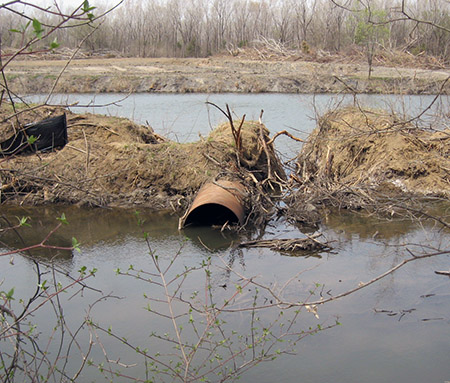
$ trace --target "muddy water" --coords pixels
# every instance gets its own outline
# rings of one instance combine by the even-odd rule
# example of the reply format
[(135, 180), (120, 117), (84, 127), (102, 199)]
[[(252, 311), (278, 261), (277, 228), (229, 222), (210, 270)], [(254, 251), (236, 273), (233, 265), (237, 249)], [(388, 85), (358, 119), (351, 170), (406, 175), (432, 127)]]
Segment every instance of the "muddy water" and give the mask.
[[(222, 302), (236, 292), (235, 284), (243, 283), (241, 279), (226, 270), (225, 263), (245, 277), (255, 277), (258, 282), (276, 289), (294, 277), (282, 294), (288, 300), (297, 302), (307, 299), (310, 290), (320, 283), (312, 299), (325, 298), (348, 290), (383, 273), (409, 256), (407, 249), (418, 254), (429, 250), (428, 246), (449, 249), (449, 235), (430, 222), (419, 224), (406, 220), (379, 221), (361, 214), (335, 213), (329, 216), (320, 229), (333, 248), (332, 252), (291, 256), (266, 249), (233, 250), (233, 244), (256, 234), (251, 232), (244, 236), (228, 235), (206, 228), (181, 232), (177, 231), (177, 218), (167, 213), (140, 212), (140, 217), (146, 221), (139, 227), (134, 211), (89, 209), (69, 207), (22, 208), (2, 207), (2, 214), (14, 222), (17, 217), (28, 216), (32, 225), (20, 231), (25, 242), (12, 233), (2, 235), (1, 240), (11, 247), (21, 247), (39, 242), (58, 222), (56, 218), (64, 212), (69, 223), (56, 232), (48, 244), (67, 247), (75, 236), (80, 243), (81, 253), (74, 251), (39, 250), (24, 256), (20, 255), (0, 257), (1, 290), (8, 291), (15, 287), (15, 305), (31, 296), (37, 283), (33, 259), (44, 263), (52, 260), (58, 268), (75, 276), (84, 265), (89, 270), (97, 267), (96, 277), (89, 280), (89, 286), (96, 289), (74, 295), (78, 288), (60, 296), (68, 327), (75, 331), (86, 316), (90, 305), (103, 295), (110, 294), (110, 298), (97, 304), (90, 313), (95, 322), (136, 346), (156, 352), (176, 352), (159, 339), (150, 336), (152, 332), (172, 333), (170, 321), (150, 313), (146, 308), (149, 302), (144, 296), (161, 297), (161, 290), (148, 282), (117, 274), (117, 268), (125, 272), (132, 264), (134, 269), (154, 272), (142, 231), (148, 233), (150, 247), (166, 266), (177, 253), (179, 257), (173, 264), (172, 276), (183, 272), (185, 267), (197, 266), (211, 258), (211, 284), (215, 302)], [(342, 325), (301, 340), (295, 347), (296, 355), (280, 355), (276, 360), (263, 363), (249, 370), (242, 378), (247, 382), (300, 381), (323, 382), (446, 382), (450, 375), (450, 283), (449, 278), (435, 274), (435, 270), (448, 270), (449, 256), (438, 256), (409, 264), (394, 274), (365, 289), (319, 308), (319, 319), (309, 312), (302, 312), (294, 328), (299, 331), (322, 324), (333, 324), (337, 315)], [(98, 338), (90, 356), (97, 364), (105, 361), (100, 341), (111, 358), (134, 366), (118, 369), (130, 376), (144, 378), (143, 358), (110, 336), (98, 332)], [(235, 330), (244, 334), (245, 338), (235, 339), (235, 346), (250, 336), (250, 326), (272, 326), (272, 331), (277, 332), (279, 310), (268, 310), (258, 313), (259, 321), (252, 325), (251, 316), (244, 312), (223, 314), (224, 331)], [(55, 323), (53, 311), (48, 306), (32, 317), (44, 345)], [(266, 229), (264, 238), (291, 238), (304, 236), (299, 229), (281, 221)], [(193, 273), (182, 286), (186, 298), (195, 291), (200, 291), (199, 300), (204, 299), (205, 283), (204, 269)], [(98, 368), (87, 367), (82, 374), (84, 381), (98, 381), (102, 379)], [(67, 369), (73, 373), (81, 363), (80, 351), (72, 349)], [(249, 307), (253, 303), (252, 293), (245, 288), (236, 307)], [(89, 334), (86, 326), (78, 336), (83, 352), (87, 352)], [(271, 296), (263, 291), (258, 299), (259, 304), (266, 302)], [(285, 310), (285, 326), (293, 312)], [(55, 354), (59, 344), (55, 340), (50, 350)], [(186, 317), (179, 322), (187, 328), (189, 322)], [(185, 330), (184, 336), (190, 341), (194, 336)], [(62, 283), (69, 282), (63, 275), (56, 278)], [(436, 211), (442, 211), (450, 207), (438, 206)], [(276, 342), (276, 350), (286, 345)], [(45, 274), (44, 279), (51, 280), (51, 275)]]
[[(354, 288), (361, 282), (369, 281), (414, 254), (450, 248), (449, 234), (431, 221), (419, 222), (394, 218), (383, 221), (357, 213), (333, 212), (325, 219), (319, 230), (332, 247), (332, 251), (312, 254), (284, 254), (266, 249), (237, 250), (234, 244), (256, 237), (259, 233), (250, 232), (239, 236), (202, 228), (179, 232), (177, 218), (169, 213), (139, 212), (144, 225), (139, 226), (134, 210), (83, 209), (75, 207), (22, 208), (1, 206), (1, 214), (14, 224), (18, 217), (28, 216), (32, 226), (22, 228), (19, 236), (12, 232), (1, 234), (0, 252), (40, 242), (58, 223), (56, 219), (64, 212), (70, 225), (64, 225), (50, 238), (49, 243), (56, 246), (70, 246), (75, 236), (82, 252), (38, 249), (28, 254), (0, 257), (0, 291), (8, 291), (14, 286), (15, 310), (34, 293), (37, 282), (34, 260), (47, 265), (51, 260), (62, 272), (76, 276), (82, 267), (99, 270), (87, 282), (91, 289), (74, 288), (60, 297), (68, 328), (75, 332), (88, 314), (99, 325), (136, 347), (148, 348), (150, 353), (171, 353), (170, 359), (176, 360), (179, 351), (151, 334), (174, 334), (169, 320), (148, 311), (148, 297), (162, 298), (161, 288), (149, 281), (157, 279), (140, 272), (139, 279), (117, 274), (131, 269), (153, 272), (149, 249), (167, 266), (178, 255), (170, 270), (172, 278), (191, 267), (211, 262), (211, 280), (206, 280), (204, 270), (191, 272), (182, 287), (183, 296), (200, 305), (205, 301), (205, 286), (210, 285), (215, 302), (221, 303), (235, 294), (237, 285), (243, 285), (242, 276), (255, 278), (259, 283), (277, 291), (289, 281), (282, 293), (285, 300), (296, 302), (330, 297)], [(396, 382), (447, 382), (450, 378), (450, 279), (434, 272), (449, 269), (448, 254), (413, 262), (369, 287), (318, 308), (319, 319), (303, 309), (291, 332), (333, 324), (337, 316), (341, 325), (305, 338), (295, 345), (296, 352), (288, 355), (277, 355), (288, 343), (288, 337), (255, 348), (256, 353), (271, 350), (277, 358), (249, 369), (242, 378), (245, 382)], [(254, 95), (133, 95), (123, 102), (121, 107), (110, 107), (96, 111), (147, 121), (159, 132), (184, 142), (196, 140), (199, 133), (205, 134), (223, 118), (218, 112), (204, 105), (206, 99), (221, 105), (228, 102), (238, 115), (247, 114), (248, 118), (257, 118), (262, 107), (266, 124), (272, 132), (285, 129), (304, 139), (315, 126), (313, 102), (320, 110), (336, 104), (336, 99), (328, 96)], [(140, 355), (114, 337), (84, 326), (76, 336), (81, 349), (70, 347), (66, 371), (72, 376), (89, 350), (90, 334), (96, 340), (88, 357), (96, 364), (102, 363), (125, 375), (144, 380), (151, 376)], [(258, 322), (246, 311), (220, 314), (224, 332), (232, 339), (234, 352), (247, 348), (251, 338), (251, 328), (270, 328), (275, 335), (288, 326), (293, 315), (292, 310), (283, 310), (282, 319), (278, 308), (258, 312)], [(47, 305), (31, 318), (37, 329), (42, 347), (46, 345), (56, 321), (54, 310)], [(290, 238), (303, 237), (301, 229), (278, 220), (266, 228), (262, 238)], [(415, 110), (431, 101), (432, 97), (412, 97), (401, 101), (371, 96), (381, 106), (396, 105), (397, 110)], [(115, 381), (127, 381), (94, 366), (86, 366), (78, 381), (102, 381), (104, 375)], [(252, 307), (255, 290), (242, 289), (235, 307)], [(280, 140), (277, 147), (286, 159), (300, 148), (294, 143)], [(179, 319), (184, 340), (194, 342), (196, 337), (188, 328), (190, 323), (188, 317)], [(51, 356), (56, 356), (61, 336), (54, 334), (49, 349)], [(437, 205), (432, 213), (444, 217), (449, 215), (449, 205)], [(119, 99), (118, 95), (100, 95), (95, 102), (102, 104)], [(257, 301), (260, 305), (271, 301), (270, 294), (260, 290)], [(152, 302), (152, 309), (167, 314), (166, 306)], [(56, 279), (64, 285), (71, 281), (59, 273)], [(88, 103), (92, 96), (76, 96), (80, 102)], [(66, 330), (63, 349), (66, 353), (69, 341)], [(229, 356), (229, 350), (218, 349), (223, 358)], [(186, 312), (186, 307), (175, 306), (176, 313)], [(160, 381), (173, 381), (170, 377), (159, 375)], [(111, 296), (97, 303), (90, 309), (91, 305), (105, 295)], [(46, 273), (42, 279), (52, 281), (51, 273)], [(202, 318), (195, 316), (195, 320), (200, 328)], [(121, 366), (106, 360), (120, 360)], [(227, 269), (226, 264), (238, 273), (234, 274)], [(45, 266), (41, 266), (44, 273), (50, 270)], [(6, 342), (0, 349), (6, 353)], [(203, 365), (197, 358), (193, 364)], [(316, 290), (311, 298), (309, 290)], [(143, 232), (148, 233), (146, 243)], [(59, 366), (66, 362), (60, 358)]]

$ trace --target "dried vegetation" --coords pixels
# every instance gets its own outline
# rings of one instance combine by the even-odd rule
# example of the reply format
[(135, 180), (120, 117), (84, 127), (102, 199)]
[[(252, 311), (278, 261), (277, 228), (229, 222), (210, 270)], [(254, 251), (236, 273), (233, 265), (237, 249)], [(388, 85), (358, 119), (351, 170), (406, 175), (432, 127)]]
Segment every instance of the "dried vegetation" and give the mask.
[[(351, 209), (367, 209), (390, 214), (417, 205), (418, 198), (429, 197), (448, 200), (450, 196), (450, 130), (425, 130), (384, 111), (348, 107), (329, 112), (320, 118), (317, 127), (303, 147), (296, 161), (296, 169), (287, 180), (281, 162), (274, 151), (273, 142), (280, 132), (271, 139), (269, 130), (259, 121), (231, 120), (231, 113), (223, 111), (230, 119), (196, 143), (178, 144), (159, 136), (148, 126), (141, 126), (125, 119), (93, 115), (77, 115), (67, 112), (69, 144), (60, 151), (2, 158), (0, 162), (1, 190), (2, 201), (25, 204), (63, 203), (97, 206), (123, 206), (138, 205), (161, 209), (171, 208), (182, 214), (186, 209), (203, 183), (224, 180), (238, 180), (246, 190), (247, 225), (263, 226), (278, 213), (284, 214), (291, 220), (311, 225), (317, 224), (331, 207)], [(42, 108), (21, 117), (23, 121), (35, 120), (64, 112), (58, 109)], [(0, 130), (11, 133), (11, 121)], [(278, 203), (281, 199), (284, 203), (282, 208)]]
[[(3, 202), (27, 204), (64, 203), (97, 206), (121, 206), (140, 205), (158, 208), (184, 209), (191, 200), (193, 195), (205, 182), (221, 179), (240, 179), (242, 183), (249, 186), (257, 184), (260, 189), (274, 188), (268, 180), (284, 180), (284, 171), (269, 141), (269, 131), (259, 122), (242, 122), (240, 129), (240, 151), (236, 147), (236, 138), (230, 130), (228, 123), (220, 126), (208, 136), (195, 143), (179, 144), (158, 136), (150, 127), (138, 125), (126, 119), (87, 114), (78, 115), (67, 112), (69, 144), (61, 150), (45, 153), (0, 158), (1, 196)], [(42, 108), (37, 112), (29, 112), (29, 116), (22, 116), (22, 120), (37, 120), (60, 114), (62, 109)], [(5, 139), (13, 130), (10, 122), (0, 127)]]
[(419, 128), (410, 121), (404, 121), (384, 111), (349, 107), (329, 112), (319, 120), (318, 125), (305, 144), (297, 159), (297, 170), (291, 177), (296, 189), (290, 196), (289, 215), (296, 220), (311, 223), (320, 219), (320, 208), (333, 206), (339, 208), (358, 209), (362, 208), (387, 212), (391, 214), (399, 209), (416, 204), (417, 199), (426, 197), (450, 199), (450, 130), (435, 131)]

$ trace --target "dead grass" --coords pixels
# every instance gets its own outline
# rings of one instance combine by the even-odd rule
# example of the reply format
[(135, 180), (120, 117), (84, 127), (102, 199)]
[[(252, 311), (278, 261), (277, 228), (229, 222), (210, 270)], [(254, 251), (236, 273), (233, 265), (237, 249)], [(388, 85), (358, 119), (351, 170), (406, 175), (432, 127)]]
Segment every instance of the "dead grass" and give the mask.
[[(184, 208), (192, 196), (205, 182), (220, 178), (243, 177), (242, 168), (258, 180), (267, 178), (267, 156), (259, 141), (261, 134), (267, 142), (269, 131), (257, 122), (245, 122), (242, 128), (242, 152), (238, 161), (234, 140), (228, 124), (221, 125), (207, 137), (195, 143), (179, 144), (165, 139), (153, 133), (150, 127), (138, 125), (126, 119), (87, 114), (81, 115), (67, 113), (69, 145), (55, 152), (0, 159), (0, 175), (2, 183), (2, 200), (27, 204), (62, 203), (102, 206), (123, 206), (138, 205), (156, 208)], [(63, 111), (44, 108), (30, 116), (21, 116), (28, 120), (56, 115)], [(278, 177), (284, 177), (283, 169), (270, 145), (273, 170), (279, 172)], [(0, 131), (7, 129), (6, 124)]]
[(298, 188), (289, 201), (290, 214), (298, 221), (317, 222), (320, 218), (320, 209), (324, 207), (332, 207), (356, 209), (367, 208), (392, 213), (402, 206), (407, 199), (408, 206), (413, 208), (418, 199), (426, 197), (441, 198), (448, 201), (450, 197), (450, 130), (438, 131), (421, 129), (408, 122), (402, 121), (395, 116), (383, 111), (361, 109), (349, 107), (327, 113), (320, 120), (318, 126), (310, 136), (297, 159), (297, 173), (291, 177)]
[[(180, 144), (165, 139), (155, 134), (150, 127), (138, 125), (126, 119), (87, 114), (81, 115), (67, 113), (69, 144), (59, 151), (0, 159), (1, 200), (12, 203), (29, 204), (61, 203), (100, 206), (143, 206), (159, 209), (172, 208), (183, 213), (203, 183), (221, 179), (238, 180), (246, 189), (246, 207), (249, 219), (255, 222), (267, 222), (279, 208), (275, 199), (283, 198), (286, 208), (281, 208), (290, 218), (310, 224), (320, 221), (323, 216), (323, 208), (334, 207), (355, 209), (366, 208), (382, 210), (390, 214), (406, 200), (413, 211), (417, 198), (430, 197), (450, 200), (450, 131), (425, 130), (384, 111), (353, 108), (349, 107), (329, 112), (322, 117), (297, 158), (297, 168), (287, 183), (282, 165), (270, 143), (268, 128), (258, 122), (245, 122), (242, 127), (242, 148), (239, 153), (228, 122), (220, 126), (196, 143)], [(21, 116), (22, 121), (30, 122), (59, 114), (61, 109), (42, 108)], [(14, 119), (0, 125), (0, 133), (10, 129)], [(281, 190), (287, 194), (275, 196)], [(11, 112), (3, 110), (3, 116)]]
[(303, 150), (299, 160), (319, 176), (326, 175), (332, 181), (357, 186), (368, 185), (380, 188), (390, 185), (412, 193), (427, 195), (450, 196), (450, 158), (450, 130), (436, 132), (417, 128), (409, 123), (398, 120), (393, 115), (380, 111), (346, 108), (325, 115), (319, 122), (319, 127), (312, 135)]

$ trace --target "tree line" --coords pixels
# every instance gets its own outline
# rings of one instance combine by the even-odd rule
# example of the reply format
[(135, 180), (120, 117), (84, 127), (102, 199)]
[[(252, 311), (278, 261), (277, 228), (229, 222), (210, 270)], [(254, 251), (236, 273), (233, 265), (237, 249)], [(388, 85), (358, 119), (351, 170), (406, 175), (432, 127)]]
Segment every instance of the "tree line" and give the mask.
[[(301, 50), (306, 53), (322, 50), (328, 52), (344, 53), (352, 47), (359, 46), (367, 52), (369, 58), (374, 49), (381, 47), (394, 50), (406, 50), (415, 55), (426, 54), (436, 56), (448, 64), (450, 57), (450, 0), (246, 0), (125, 0), (121, 6), (97, 24), (98, 30), (85, 42), (85, 48), (93, 51), (104, 50), (117, 51), (126, 56), (151, 57), (205, 57), (227, 50), (242, 48), (270, 41), (289, 49)], [(0, 6), (0, 31), (3, 47), (19, 47), (27, 33), (21, 14), (29, 9), (19, 2), (23, 9), (17, 8), (13, 13), (14, 3), (7, 8)], [(62, 46), (73, 48), (95, 26), (95, 22), (78, 28), (64, 28), (56, 32), (57, 39)], [(41, 25), (50, 25), (58, 21), (59, 15), (46, 12), (42, 16)], [(90, 2), (97, 7), (96, 12), (104, 12), (105, 5)], [(37, 12), (36, 8), (31, 8), (30, 12)], [(30, 15), (30, 19), (38, 16)]]

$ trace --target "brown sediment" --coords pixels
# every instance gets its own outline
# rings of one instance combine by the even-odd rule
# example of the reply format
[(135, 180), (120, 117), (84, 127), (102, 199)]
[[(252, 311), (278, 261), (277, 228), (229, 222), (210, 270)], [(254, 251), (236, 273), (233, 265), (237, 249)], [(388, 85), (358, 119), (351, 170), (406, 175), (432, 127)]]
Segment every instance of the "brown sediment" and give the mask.
[(375, 65), (369, 80), (367, 65), (360, 62), (325, 61), (321, 62), (305, 61), (293, 59), (285, 61), (274, 59), (262, 60), (243, 55), (238, 57), (224, 56), (179, 59), (171, 58), (90, 58), (73, 60), (60, 76), (60, 72), (65, 68), (68, 60), (16, 60), (5, 67), (5, 74), (10, 88), (17, 94), (45, 93), (50, 91), (57, 80), (55, 92), (64, 93), (142, 92), (167, 93), (218, 93), (222, 92), (245, 93), (273, 92), (278, 93), (353, 93), (429, 94), (450, 93), (450, 84), (441, 90), (442, 83), (448, 76), (448, 69), (412, 66), (408, 68), (399, 65), (391, 66)]

